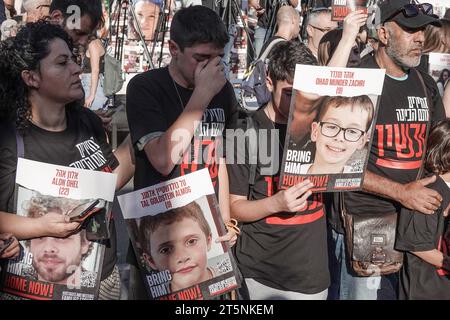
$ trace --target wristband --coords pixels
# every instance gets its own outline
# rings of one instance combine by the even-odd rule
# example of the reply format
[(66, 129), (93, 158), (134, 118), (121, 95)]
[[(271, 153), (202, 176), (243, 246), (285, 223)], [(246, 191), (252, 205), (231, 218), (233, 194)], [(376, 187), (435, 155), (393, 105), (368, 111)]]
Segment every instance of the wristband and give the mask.
[(225, 224), (226, 228), (228, 231), (232, 230), (238, 235), (240, 235), (241, 231), (239, 227), (236, 225), (238, 225), (238, 221), (235, 219), (229, 219), (231, 220), (226, 223)]

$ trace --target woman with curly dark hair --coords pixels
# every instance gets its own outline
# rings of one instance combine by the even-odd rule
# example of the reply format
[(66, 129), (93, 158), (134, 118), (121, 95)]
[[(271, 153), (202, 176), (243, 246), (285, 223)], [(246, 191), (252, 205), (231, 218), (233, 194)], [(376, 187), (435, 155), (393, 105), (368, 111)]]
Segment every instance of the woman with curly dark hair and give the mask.
[[(128, 139), (113, 153), (108, 143), (100, 118), (90, 110), (82, 107), (83, 92), (80, 79), (81, 69), (74, 60), (70, 41), (67, 34), (61, 27), (41, 21), (28, 24), (19, 31), (16, 37), (0, 43), (0, 155), (0, 212), (0, 232), (10, 232), (20, 239), (48, 236), (65, 237), (76, 229), (78, 224), (66, 223), (62, 215), (47, 215), (33, 220), (46, 220), (45, 228), (32, 226), (32, 222), (5, 212), (13, 212), (15, 174), (18, 157), (52, 164), (84, 169), (118, 173), (116, 189), (125, 185), (134, 173)], [(107, 248), (103, 269), (102, 280), (106, 279), (116, 271), (115, 238), (115, 230), (112, 229), (111, 247)]]

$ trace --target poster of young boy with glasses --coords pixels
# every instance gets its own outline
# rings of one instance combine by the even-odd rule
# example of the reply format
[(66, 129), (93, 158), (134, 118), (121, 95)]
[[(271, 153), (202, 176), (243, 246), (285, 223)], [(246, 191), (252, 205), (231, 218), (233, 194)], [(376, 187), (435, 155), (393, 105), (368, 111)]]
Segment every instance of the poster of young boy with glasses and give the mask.
[(328, 192), (360, 189), (368, 158), (370, 142), (377, 113), (377, 102), (382, 90), (384, 75), (384, 70), (336, 68), (297, 65), (295, 76), (289, 116), (288, 129), (285, 143), (280, 180), (281, 185), (286, 188), (308, 179), (314, 184), (313, 192)]

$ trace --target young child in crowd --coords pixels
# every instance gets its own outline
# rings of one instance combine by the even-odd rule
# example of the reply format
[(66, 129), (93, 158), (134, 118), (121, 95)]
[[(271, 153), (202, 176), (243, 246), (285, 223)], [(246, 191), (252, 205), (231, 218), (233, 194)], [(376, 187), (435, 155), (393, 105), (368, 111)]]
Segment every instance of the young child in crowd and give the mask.
[(440, 207), (432, 214), (424, 214), (407, 209), (402, 209), (400, 215), (396, 241), (396, 250), (406, 251), (404, 266), (400, 275), (400, 287), (399, 298), (410, 300), (422, 299), (443, 300), (450, 300), (450, 244), (449, 217), (448, 212), (450, 205), (450, 118), (438, 123), (430, 133), (428, 141), (428, 150), (425, 162), (425, 170), (438, 176), (435, 182), (428, 186), (441, 194), (443, 200)]

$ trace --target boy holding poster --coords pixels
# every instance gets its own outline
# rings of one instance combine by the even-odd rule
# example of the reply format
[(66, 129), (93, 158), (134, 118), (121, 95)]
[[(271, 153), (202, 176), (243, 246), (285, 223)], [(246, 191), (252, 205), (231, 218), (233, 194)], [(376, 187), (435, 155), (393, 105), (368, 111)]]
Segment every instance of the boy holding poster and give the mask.
[[(283, 143), (286, 132), (295, 66), (300, 63), (307, 64), (318, 64), (312, 53), (305, 45), (292, 41), (279, 43), (273, 48), (269, 57), (269, 75), (266, 81), (271, 92), (271, 101), (252, 116), (257, 134), (257, 149), (252, 153), (252, 140), (247, 144), (237, 143), (237, 149), (235, 163), (229, 163), (231, 216), (243, 223), (236, 247), (236, 258), (249, 292), (242, 291), (243, 298), (269, 300), (322, 300), (326, 299), (329, 280), (327, 253), (325, 213), (321, 194), (311, 194), (312, 183), (307, 180), (294, 185), (286, 190), (279, 189), (280, 155), (283, 151)], [(245, 145), (245, 162), (239, 162), (241, 145)], [(254, 177), (253, 185), (250, 181), (253, 171)], [(257, 161), (251, 161), (256, 152)]]

